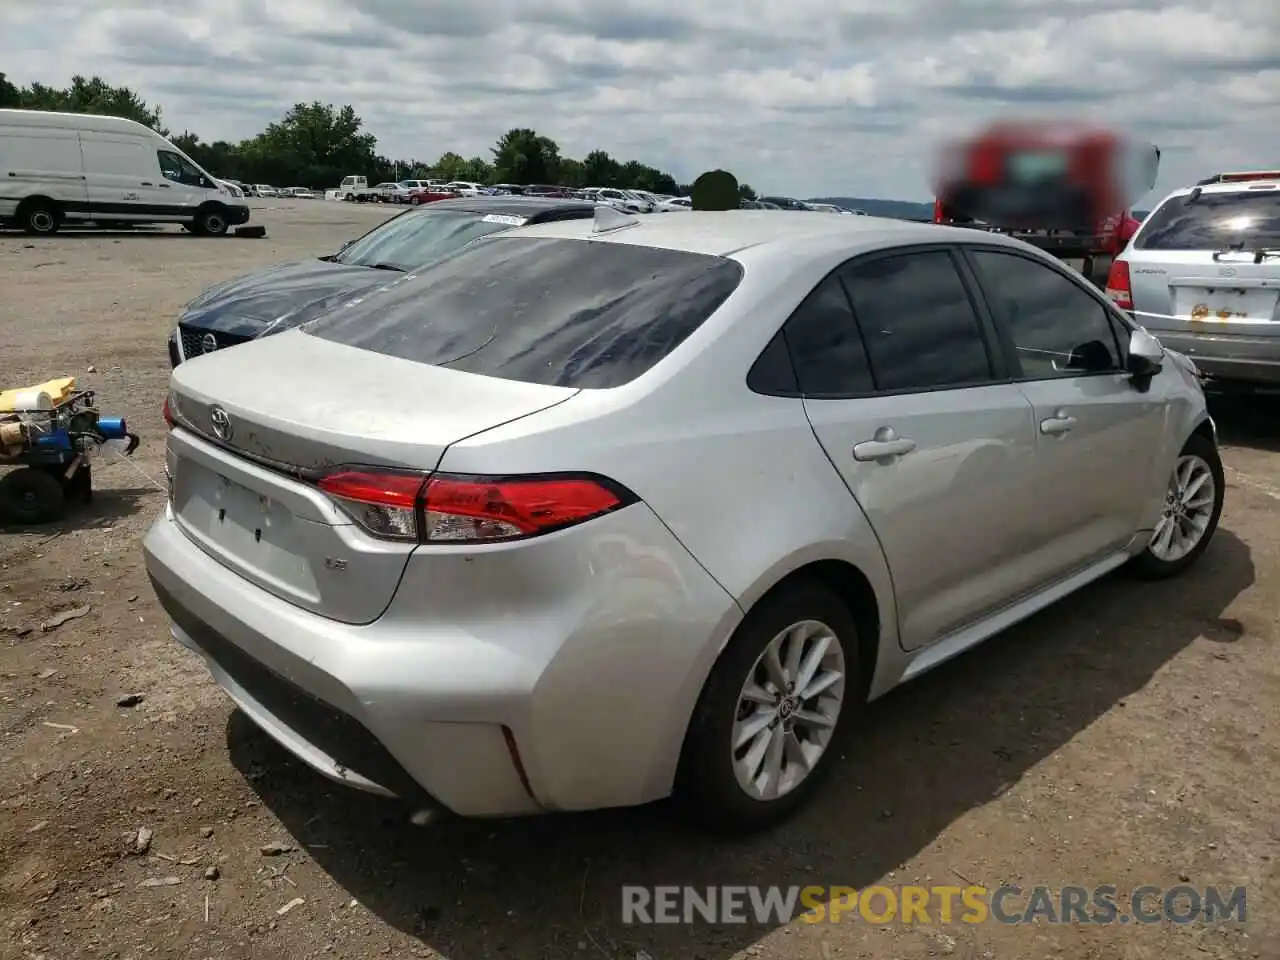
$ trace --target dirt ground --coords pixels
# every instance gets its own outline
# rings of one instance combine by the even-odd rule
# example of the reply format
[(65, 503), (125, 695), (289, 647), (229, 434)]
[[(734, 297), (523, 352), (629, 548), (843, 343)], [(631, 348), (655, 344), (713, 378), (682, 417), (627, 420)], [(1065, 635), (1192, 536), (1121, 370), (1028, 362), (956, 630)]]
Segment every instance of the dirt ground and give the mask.
[[(293, 761), (228, 705), (197, 660), (172, 642), (142, 569), (138, 540), (161, 507), (165, 339), (183, 304), (211, 283), (272, 262), (330, 253), (390, 211), (321, 201), (253, 201), (269, 240), (201, 239), (177, 232), (0, 237), (0, 383), (11, 387), (70, 373), (98, 392), (104, 412), (125, 415), (144, 438), (135, 463), (111, 462), (97, 468), (98, 500), (56, 528), (0, 529), (0, 958), (113, 960), (290, 957), (611, 958), (666, 960), (761, 958), (1280, 958), (1280, 664), (1277, 604), (1280, 587), (1280, 401), (1217, 403), (1230, 484), (1221, 530), (1197, 569), (1181, 580), (1151, 586), (1111, 577), (875, 705), (817, 803), (766, 838), (724, 845), (690, 835), (661, 807), (594, 815), (412, 828), (399, 807), (331, 785)], [(833, 924), (624, 926), (621, 917), (622, 884), (868, 885), (877, 883), (1067, 885), (1247, 887), (1244, 922), (1140, 925), (872, 925), (858, 918)], [(145, 853), (132, 849), (141, 827), (153, 834)], [(54, 627), (51, 617), (66, 610), (83, 614)]]

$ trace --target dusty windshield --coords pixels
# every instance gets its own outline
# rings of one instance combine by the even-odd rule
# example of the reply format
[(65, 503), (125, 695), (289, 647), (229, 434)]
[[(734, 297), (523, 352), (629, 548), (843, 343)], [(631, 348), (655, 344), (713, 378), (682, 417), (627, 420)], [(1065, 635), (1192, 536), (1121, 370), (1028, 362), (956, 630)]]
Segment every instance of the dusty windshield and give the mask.
[(1280, 190), (1252, 192), (1204, 193), (1194, 200), (1183, 197), (1172, 198), (1148, 216), (1134, 242), (1135, 249), (1145, 250), (1205, 250), (1238, 249), (1250, 251), (1280, 248)]
[(334, 258), (338, 263), (408, 271), (450, 254), (476, 238), (520, 225), (522, 218), (455, 211), (415, 211), (392, 219), (354, 242)]

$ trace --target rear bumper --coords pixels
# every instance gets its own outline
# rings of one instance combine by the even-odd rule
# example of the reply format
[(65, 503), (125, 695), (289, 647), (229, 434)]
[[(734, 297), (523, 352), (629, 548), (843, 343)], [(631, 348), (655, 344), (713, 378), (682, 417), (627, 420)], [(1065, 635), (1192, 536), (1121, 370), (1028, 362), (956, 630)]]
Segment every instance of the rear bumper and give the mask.
[(544, 570), (514, 578), (508, 551), (478, 551), (454, 564), (433, 558), (410, 564), (393, 604), (380, 620), (362, 627), (336, 622), (295, 607), (244, 580), (201, 551), (164, 512), (144, 541), (145, 564), (178, 641), (203, 656), (218, 684), (255, 723), (304, 762), (334, 781), (469, 816), (504, 816), (640, 804), (669, 794), (687, 721), (715, 655), (741, 615), (731, 599), (642, 504), (547, 539)]
[(1280, 336), (1262, 337), (1243, 334), (1212, 332), (1164, 331), (1153, 326), (1148, 329), (1166, 346), (1183, 354), (1192, 360), (1201, 371), (1215, 379), (1269, 385), (1280, 384)]

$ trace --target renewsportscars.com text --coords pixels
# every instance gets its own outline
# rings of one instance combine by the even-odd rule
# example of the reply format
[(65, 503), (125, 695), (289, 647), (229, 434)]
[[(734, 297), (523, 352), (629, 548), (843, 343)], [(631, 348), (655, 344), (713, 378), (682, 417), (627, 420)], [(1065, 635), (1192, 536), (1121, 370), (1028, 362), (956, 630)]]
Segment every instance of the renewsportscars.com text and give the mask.
[(1138, 924), (1210, 922), (1246, 919), (1246, 888), (1143, 885), (1123, 892), (1113, 885), (1048, 887), (986, 886), (872, 886), (859, 890), (848, 886), (804, 886), (725, 886), (700, 888), (676, 886), (623, 886), (622, 891), (622, 921), (627, 924), (784, 924), (796, 919), (809, 923), (865, 922), (875, 924), (977, 924), (993, 922), (1004, 924)]

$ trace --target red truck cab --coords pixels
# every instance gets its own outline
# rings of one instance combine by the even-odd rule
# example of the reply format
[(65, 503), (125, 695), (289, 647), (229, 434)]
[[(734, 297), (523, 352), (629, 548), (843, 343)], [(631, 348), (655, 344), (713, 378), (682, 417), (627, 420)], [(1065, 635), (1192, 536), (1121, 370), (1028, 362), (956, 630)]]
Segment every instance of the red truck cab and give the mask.
[(1160, 156), (1159, 147), (1132, 141), (1103, 127), (1052, 122), (999, 123), (945, 148), (935, 183), (934, 222), (984, 227), (1018, 234), (1035, 243), (1034, 235), (1060, 242), (1038, 244), (1066, 256), (1115, 255), (1122, 250), (1139, 225), (1129, 210), (1130, 205), (1154, 187)]

